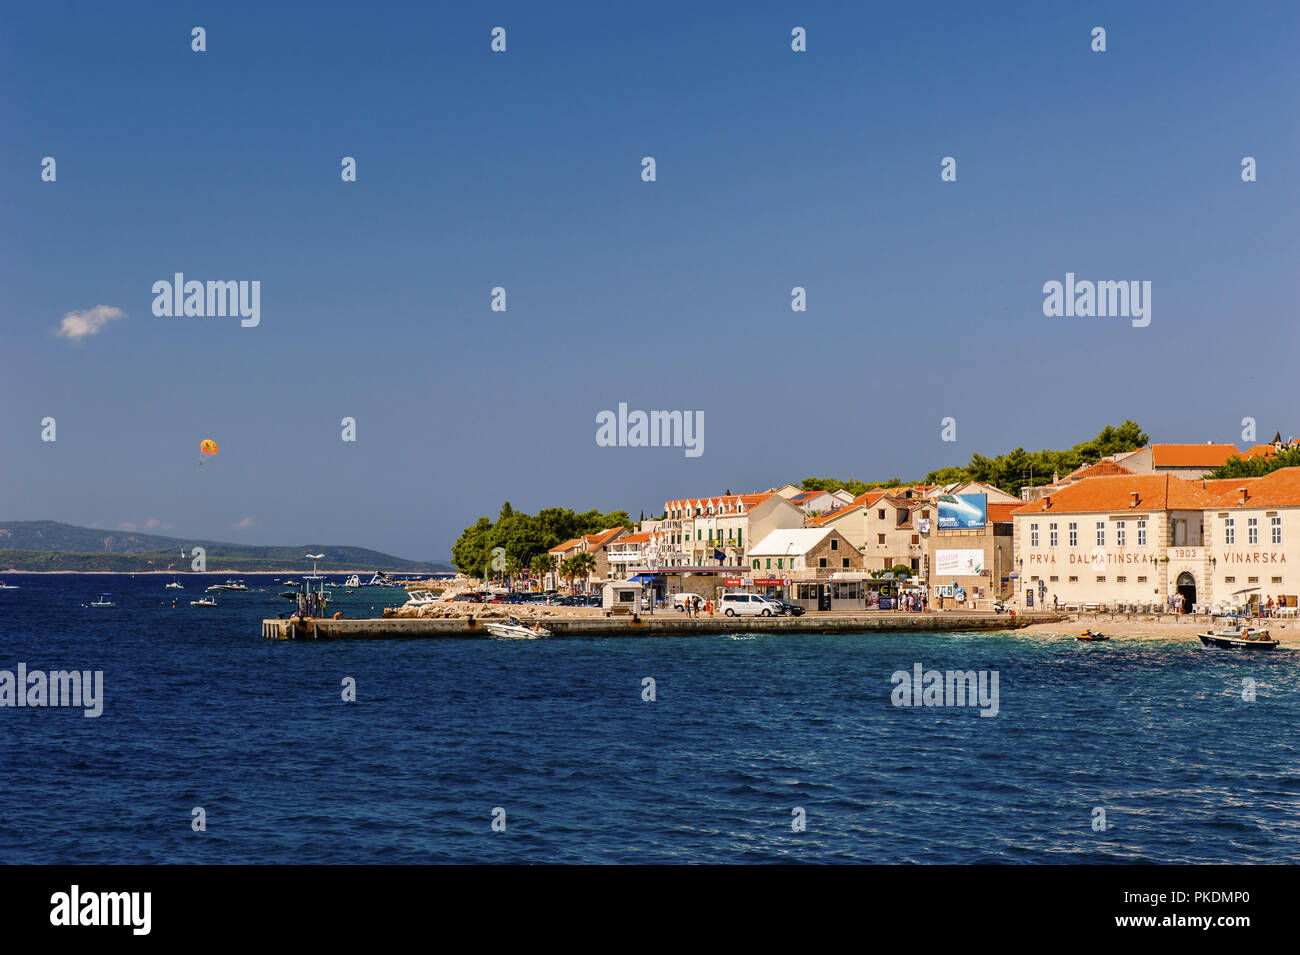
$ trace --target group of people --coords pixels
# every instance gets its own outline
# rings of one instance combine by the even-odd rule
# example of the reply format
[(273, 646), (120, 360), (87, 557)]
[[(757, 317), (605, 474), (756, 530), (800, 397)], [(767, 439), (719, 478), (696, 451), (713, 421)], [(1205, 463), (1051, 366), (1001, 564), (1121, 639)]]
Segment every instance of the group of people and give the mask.
[(699, 617), (702, 611), (712, 617), (713, 613), (713, 605), (710, 599), (701, 597), (697, 595), (686, 603), (685, 608), (687, 616)]

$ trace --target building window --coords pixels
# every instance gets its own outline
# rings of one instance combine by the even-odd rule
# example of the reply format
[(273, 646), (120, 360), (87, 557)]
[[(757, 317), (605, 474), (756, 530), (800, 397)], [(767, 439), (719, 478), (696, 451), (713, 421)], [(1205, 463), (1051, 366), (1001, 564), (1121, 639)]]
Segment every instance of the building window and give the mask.
[(1250, 576), (1247, 580), (1248, 583), (1259, 583), (1259, 576)]
[(1229, 576), (1224, 578), (1224, 582), (1227, 584), (1235, 583), (1235, 576)]
[(1116, 522), (1116, 546), (1123, 548), (1126, 544), (1126, 522), (1122, 520)]
[(832, 538), (830, 542), (830, 550), (834, 551), (838, 550), (838, 538)]
[(1271, 577), (1271, 583), (1276, 584), (1282, 584), (1282, 577)]
[(1049, 576), (1049, 582), (1050, 582), (1054, 583), (1059, 581), (1059, 577), (1054, 575), (1053, 576)]
[(849, 569), (850, 565), (850, 561), (849, 558), (842, 558), (842, 569)]
[(1146, 546), (1147, 540), (1146, 523), (1147, 525), (1146, 519), (1139, 519), (1137, 522), (1137, 546)]
[(766, 569), (770, 570), (771, 568), (771, 560), (770, 558), (766, 558)]
[(878, 509), (878, 520), (884, 520), (886, 513), (884, 509)]
[(1106, 577), (1104, 576), (1096, 576), (1096, 583), (1106, 583)]
[(1076, 576), (1071, 576), (1068, 578), (1068, 582), (1073, 583), (1077, 583), (1079, 578)]
[(753, 559), (752, 563), (753, 565), (753, 569), (757, 570), (760, 569), (760, 559)]
[(1071, 547), (1076, 547), (1078, 543), (1077, 526), (1077, 522), (1069, 522), (1068, 527), (1068, 545)]
[(1059, 542), (1058, 527), (1057, 523), (1053, 522), (1049, 524), (1049, 546), (1054, 548), (1057, 547)]
[(1274, 516), (1270, 518), (1271, 524), (1271, 542), (1276, 545), (1282, 544), (1282, 529), (1280, 516)]
[(914, 545), (920, 545), (919, 535), (915, 534), (911, 538), (911, 543)]
[(1117, 576), (1116, 581), (1118, 583), (1125, 583), (1127, 580), (1126, 576)]
[(1103, 546), (1105, 543), (1105, 521), (1098, 521), (1096, 524), (1096, 542), (1097, 546)]
[(1038, 581), (1040, 578), (1036, 575), (1031, 575), (1030, 580), (1033, 581)]
[(885, 544), (885, 534), (881, 533), (883, 534), (878, 534), (878, 544), (882, 545)]
[(1033, 522), (1030, 526), (1030, 546), (1036, 549), (1039, 545), (1039, 541), (1038, 524)]
[(827, 568), (827, 558), (823, 557), (819, 559), (819, 568)]
[(1230, 545), (1235, 543), (1235, 530), (1233, 518), (1226, 518), (1224, 522), (1224, 544)]
[(1140, 576), (1136, 579), (1138, 583), (1147, 583), (1147, 576)]
[(1250, 517), (1247, 522), (1248, 538), (1248, 544), (1253, 545), (1258, 544), (1258, 519), (1254, 517)]
[(783, 569), (783, 562), (784, 558), (777, 558), (777, 569), (779, 570)]

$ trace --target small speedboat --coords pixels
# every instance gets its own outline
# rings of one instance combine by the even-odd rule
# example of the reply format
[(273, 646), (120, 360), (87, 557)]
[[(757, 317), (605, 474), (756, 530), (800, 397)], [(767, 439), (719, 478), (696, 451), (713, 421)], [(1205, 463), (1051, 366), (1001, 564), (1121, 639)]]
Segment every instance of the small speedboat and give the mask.
[(165, 585), (165, 589), (184, 589), (184, 585), (175, 580)]
[(94, 607), (114, 607), (115, 604), (110, 593), (102, 593), (98, 600), (90, 602), (89, 606)]
[(412, 591), (408, 593), (407, 602), (402, 606), (411, 608), (437, 604), (440, 600), (440, 596), (430, 591)]
[(190, 606), (195, 607), (218, 607), (217, 601), (214, 598), (204, 597), (190, 602)]
[(1111, 639), (1102, 633), (1089, 630), (1076, 635), (1075, 639), (1083, 641), (1103, 641)]
[(1221, 649), (1244, 650), (1273, 650), (1279, 646), (1279, 641), (1272, 638), (1267, 630), (1246, 627), (1239, 630), (1222, 630), (1197, 633), (1203, 645)]
[(533, 627), (526, 626), (515, 618), (510, 618), (507, 623), (497, 622), (488, 623), (484, 626), (493, 637), (512, 639), (534, 639), (552, 635), (551, 631), (541, 627), (539, 623)]
[(0, 580), (0, 590), (13, 590), (20, 589), (18, 586), (10, 585)]

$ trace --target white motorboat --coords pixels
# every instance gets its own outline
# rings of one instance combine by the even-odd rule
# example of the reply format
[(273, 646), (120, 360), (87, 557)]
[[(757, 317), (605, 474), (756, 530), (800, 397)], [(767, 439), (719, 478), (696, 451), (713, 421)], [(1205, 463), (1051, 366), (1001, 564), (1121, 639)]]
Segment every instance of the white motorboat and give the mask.
[(402, 607), (419, 607), (435, 604), (440, 601), (440, 596), (431, 591), (412, 591), (408, 593), (407, 601)]
[(485, 624), (485, 628), (494, 637), (510, 639), (534, 639), (542, 637), (551, 636), (552, 632), (540, 626), (540, 622), (531, 627), (526, 626), (513, 617), (507, 622), (493, 622)]
[(114, 607), (115, 604), (110, 593), (102, 593), (98, 600), (90, 602), (89, 606), (94, 607)]
[(164, 589), (184, 589), (184, 586), (178, 581), (174, 579), (173, 581), (166, 584)]
[(204, 597), (190, 602), (190, 606), (195, 607), (218, 607), (217, 601), (214, 598)]
[(0, 580), (0, 590), (13, 590), (20, 589), (18, 586), (10, 585)]

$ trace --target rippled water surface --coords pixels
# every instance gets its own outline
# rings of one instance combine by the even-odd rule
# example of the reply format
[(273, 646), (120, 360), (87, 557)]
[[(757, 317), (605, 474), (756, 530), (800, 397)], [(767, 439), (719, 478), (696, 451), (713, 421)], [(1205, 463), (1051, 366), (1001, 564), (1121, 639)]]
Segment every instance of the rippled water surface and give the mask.
[[(292, 643), (262, 640), (258, 621), (288, 608), (269, 578), (245, 578), (271, 592), (223, 595), (214, 611), (189, 608), (203, 587), (191, 578), (184, 592), (163, 591), (164, 577), (12, 577), (18, 591), (0, 591), (0, 668), (104, 670), (104, 714), (89, 720), (78, 710), (0, 708), (0, 862), (841, 862), (1293, 862), (1300, 854), (1300, 671), (1294, 651), (1241, 656), (1176, 639), (1124, 638), (1089, 646), (1064, 637), (948, 634), (497, 640), (425, 640)], [(983, 719), (974, 708), (893, 707), (891, 674), (920, 662), (927, 669), (997, 670), (1000, 713)], [(363, 590), (334, 604), (352, 617), (403, 598), (394, 591)], [(115, 609), (82, 607), (103, 589), (116, 594)], [(343, 678), (356, 679), (358, 703), (341, 702)], [(191, 809), (206, 809), (207, 832), (191, 832)], [(507, 831), (491, 831), (493, 808), (505, 809)], [(791, 831), (794, 808), (806, 812), (806, 832)], [(645, 677), (656, 680), (656, 701), (641, 699)], [(1098, 806), (1106, 812), (1108, 831), (1091, 828)], [(1256, 701), (1242, 700), (1245, 678), (1255, 681)]]

